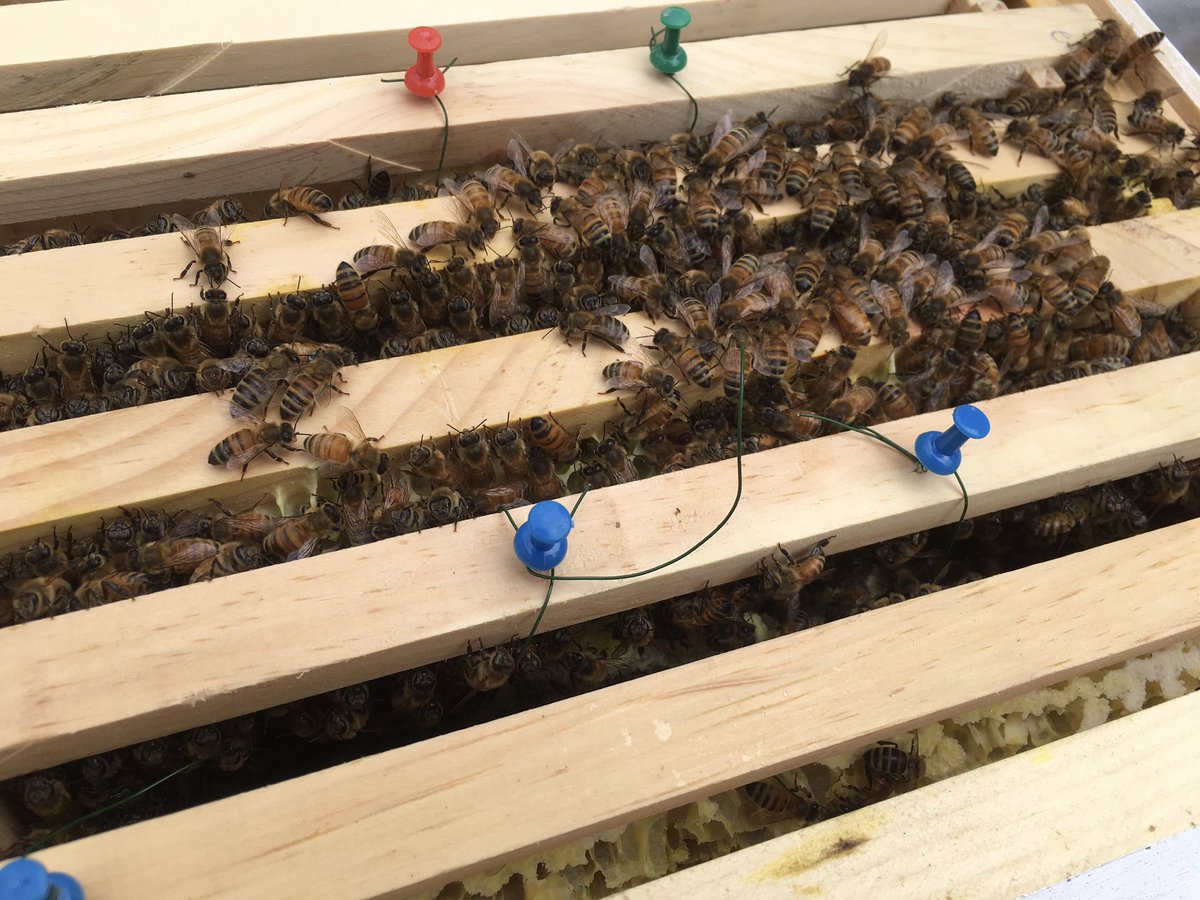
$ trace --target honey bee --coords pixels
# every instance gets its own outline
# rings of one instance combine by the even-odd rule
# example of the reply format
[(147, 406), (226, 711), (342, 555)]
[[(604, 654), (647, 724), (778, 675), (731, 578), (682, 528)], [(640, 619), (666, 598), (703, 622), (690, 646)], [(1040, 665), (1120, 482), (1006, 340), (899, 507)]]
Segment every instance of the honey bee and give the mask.
[(703, 388), (709, 388), (721, 374), (719, 368), (699, 352), (694, 344), (676, 334), (669, 329), (663, 328), (654, 333), (653, 340), (654, 346), (668, 355), (687, 380)]
[(829, 405), (830, 416), (850, 425), (864, 417), (874, 405), (876, 400), (876, 392), (870, 385), (861, 382), (847, 390)]
[(714, 131), (710, 148), (701, 158), (697, 166), (696, 173), (701, 179), (709, 179), (739, 156), (752, 150), (769, 128), (769, 123), (764, 119), (753, 125), (732, 126), (731, 114), (727, 113), (718, 123)]
[(559, 463), (572, 463), (580, 457), (580, 447), (577, 438), (573, 436), (559, 423), (551, 412), (545, 417), (533, 417), (529, 422), (531, 437), (535, 445)]
[(353, 412), (345, 409), (339, 426), (346, 431), (326, 431), (305, 436), (302, 446), (305, 451), (322, 462), (317, 470), (320, 477), (337, 477), (349, 472), (377, 473), (386, 465), (387, 457), (376, 447), (379, 437), (367, 437)]
[(1127, 68), (1141, 58), (1153, 52), (1166, 36), (1162, 31), (1153, 31), (1141, 36), (1127, 46), (1112, 62), (1109, 67), (1109, 71), (1114, 78), (1120, 78)]
[(443, 452), (431, 442), (427, 445), (423, 439), (409, 451), (408, 461), (415, 474), (426, 479), (436, 487), (466, 488), (467, 483), (467, 473), (458, 465), (450, 461)]
[(74, 596), (70, 584), (63, 578), (56, 576), (42, 576), (24, 581), (14, 588), (11, 605), (15, 622), (21, 623), (54, 616), (70, 611)]
[(594, 172), (601, 162), (601, 157), (595, 146), (589, 143), (576, 143), (559, 159), (558, 170), (559, 177), (577, 186)]
[(1068, 497), (1055, 503), (1056, 507), (1035, 517), (1031, 526), (1031, 532), (1035, 538), (1045, 541), (1064, 540), (1075, 529), (1086, 521), (1088, 513), (1087, 505), (1082, 499), (1075, 497)]
[(170, 315), (163, 321), (162, 330), (166, 340), (173, 354), (185, 365), (195, 368), (199, 366), (211, 357), (211, 350), (201, 343), (195, 329), (180, 315)]
[(624, 350), (630, 335), (626, 326), (616, 317), (630, 311), (628, 305), (619, 304), (599, 308), (593, 311), (577, 310), (569, 313), (560, 319), (559, 327), (569, 347), (573, 336), (582, 334), (582, 349), (585, 356), (589, 337), (595, 337), (617, 350)]
[(777, 778), (772, 781), (758, 781), (745, 785), (743, 789), (750, 800), (763, 811), (778, 816), (794, 816), (807, 823), (815, 822), (821, 816), (821, 807), (811, 796), (797, 788), (788, 787)]
[(517, 196), (531, 213), (543, 207), (542, 190), (531, 180), (520, 172), (501, 165), (495, 165), (484, 173), (483, 180), (491, 191), (497, 204), (511, 196)]
[(550, 189), (557, 179), (557, 164), (570, 150), (574, 142), (569, 140), (563, 142), (552, 154), (531, 149), (520, 136), (515, 136), (508, 143), (508, 155), (519, 173), (529, 178), (534, 184), (543, 189)]
[(292, 517), (270, 532), (263, 540), (263, 549), (268, 555), (288, 561), (305, 558), (312, 555), (321, 540), (335, 528), (336, 522), (327, 508), (323, 507), (298, 516)]
[(677, 393), (675, 379), (664, 370), (658, 367), (631, 360), (621, 360), (609, 364), (602, 371), (602, 375), (609, 387), (608, 393), (619, 390), (634, 390), (640, 392), (644, 390), (653, 390), (664, 396), (673, 396)]
[(780, 545), (778, 549), (781, 559), (773, 553), (759, 561), (758, 569), (763, 589), (777, 598), (785, 599), (792, 594), (801, 590), (819, 578), (824, 570), (825, 558), (824, 549), (833, 538), (826, 538), (819, 542), (801, 559), (797, 560)]
[(195, 224), (181, 215), (175, 214), (170, 218), (185, 245), (189, 247), (195, 256), (185, 267), (175, 280), (183, 280), (193, 265), (198, 265), (196, 278), (193, 284), (198, 284), (200, 275), (204, 274), (208, 279), (212, 287), (217, 288), (228, 279), (229, 273), (235, 271), (225, 248), (235, 243), (226, 236), (223, 227), (209, 223)]
[(298, 369), (299, 361), (293, 354), (277, 350), (253, 365), (238, 384), (234, 392), (231, 403), (231, 415), (237, 418), (235, 409), (245, 413), (252, 414), (269, 403), (276, 392)]
[(248, 571), (257, 568), (263, 564), (262, 554), (259, 545), (236, 542), (220, 543), (216, 553), (202, 561), (191, 573), (189, 584)]
[(556, 197), (551, 205), (552, 214), (561, 216), (580, 236), (586, 246), (606, 250), (613, 245), (613, 236), (608, 226), (598, 213), (573, 199)]
[(500, 225), (495, 203), (495, 192), (481, 182), (472, 178), (466, 179), (460, 183), (448, 178), (443, 180), (443, 184), (447, 191), (462, 203), (468, 213), (474, 220), (485, 239), (491, 239), (499, 229)]
[(438, 682), (436, 673), (428, 667), (422, 667), (395, 675), (393, 687), (390, 697), (390, 705), (393, 710), (406, 713), (415, 712), (429, 702), (434, 696)]
[(271, 449), (278, 445), (290, 450), (298, 449), (288, 446), (295, 436), (292, 424), (285, 422), (280, 424), (268, 423), (251, 414), (231, 405), (231, 410), (238, 410), (234, 417), (255, 423), (239, 430), (221, 440), (210, 452), (208, 459), (210, 465), (234, 469), (240, 467), (242, 479), (251, 462), (260, 455), (265, 454), (276, 461), (288, 464)]
[(442, 245), (456, 246), (464, 243), (474, 252), (483, 252), (486, 246), (484, 233), (481, 229), (461, 222), (436, 220), (419, 224), (409, 231), (409, 240), (422, 250), (426, 250)]
[(924, 133), (931, 123), (933, 117), (931, 112), (926, 106), (918, 105), (911, 110), (898, 124), (892, 134), (888, 149), (894, 154), (905, 149)]
[(339, 374), (339, 362), (329, 355), (321, 354), (306, 365), (290, 379), (280, 402), (280, 416), (284, 423), (296, 423), (306, 412), (311, 414), (331, 393), (346, 394), (331, 381)]
[(853, 64), (841, 74), (848, 75), (847, 85), (852, 88), (859, 88), (866, 92), (869, 87), (885, 75), (891, 68), (890, 60), (877, 55), (886, 42), (886, 32), (881, 32), (875, 39), (863, 60)]
[(177, 574), (191, 574), (201, 563), (217, 554), (221, 546), (214, 540), (196, 537), (152, 542), (142, 547), (139, 553), (141, 567), (152, 574), (169, 570)]
[(365, 283), (351, 263), (343, 261), (337, 265), (335, 284), (338, 296), (349, 315), (352, 327), (359, 333), (373, 331), (379, 324), (378, 315), (370, 300)]
[(281, 180), (280, 188), (270, 199), (265, 209), (266, 218), (283, 217), (285, 226), (290, 217), (303, 215), (319, 225), (337, 230), (339, 227), (321, 218), (319, 214), (328, 213), (334, 209), (334, 202), (329, 196), (318, 189), (306, 186), (286, 188)]
[(68, 340), (60, 343), (57, 347), (42, 339), (48, 349), (58, 354), (53, 365), (54, 370), (57, 371), (61, 395), (64, 400), (95, 395), (96, 385), (91, 372), (90, 359), (86, 340), (78, 341), (72, 338), (67, 328)]
[(522, 504), (528, 491), (528, 483), (524, 481), (513, 481), (490, 486), (476, 492), (472, 499), (475, 514), (480, 515), (496, 513)]
[(56, 819), (65, 815), (72, 809), (72, 797), (70, 791), (57, 770), (48, 770), (43, 772), (27, 775), (20, 779), (20, 792), (23, 806), (36, 816), (43, 819)]
[(528, 453), (529, 465), (529, 499), (535, 501), (554, 499), (562, 496), (564, 492), (563, 484), (556, 473), (552, 457), (539, 446), (535, 445)]
[(462, 678), (473, 691), (484, 692), (498, 689), (506, 684), (517, 665), (511, 651), (502, 646), (484, 649), (481, 641), (479, 650), (473, 650), (469, 641), (468, 648), (461, 662)]

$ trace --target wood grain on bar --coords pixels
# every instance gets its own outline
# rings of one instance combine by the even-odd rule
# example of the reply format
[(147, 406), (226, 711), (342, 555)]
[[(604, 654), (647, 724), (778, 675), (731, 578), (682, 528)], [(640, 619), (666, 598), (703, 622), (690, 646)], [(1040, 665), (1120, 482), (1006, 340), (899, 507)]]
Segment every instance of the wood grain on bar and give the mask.
[[(463, 65), (647, 45), (650, 26), (658, 28), (662, 0), (578, 0), (566, 6), (556, 0), (526, 0), (517, 8), (474, 0), (453, 0), (432, 6), (361, 0), (351, 10), (335, 4), (311, 3), (301, 7), (234, 0), (208, 0), (183, 24), (174, 7), (127, 0), (61, 0), (19, 10), (0, 10), (0, 33), (6, 34), (6, 58), (0, 66), (0, 112), (50, 106), (390, 71), (414, 56), (406, 39), (412, 26), (435, 26), (443, 36), (442, 66), (454, 56)], [(684, 36), (690, 42), (758, 33), (941, 14), (946, 0), (850, 0), (833, 5), (811, 0), (764, 0), (751, 4), (693, 0), (687, 5), (694, 19)]]
[(1200, 816), (1200, 768), (1195, 751), (1195, 736), (1200, 730), (1200, 694), (1192, 694), (870, 807), (714, 860), (618, 894), (619, 900), (785, 900), (808, 895), (836, 900), (876, 896), (897, 900), (924, 900), (931, 897), (1017, 897), (1064, 880), (1196, 826)]
[[(561, 843), (666, 810), (726, 789), (1200, 634), (1200, 558), (1194, 553), (1200, 522), (1193, 521), (1123, 541), (1120, 555), (1101, 547), (788, 636), (142, 824), (80, 840), (38, 855), (50, 868), (70, 871), (100, 896), (164, 896), (183, 883), (192, 897), (332, 896), (391, 897), (440, 885), (552, 843)], [(932, 823), (919, 819), (900, 823), (900, 830), (927, 836)], [(916, 853), (903, 862), (886, 857), (894, 865), (917, 865)], [(1032, 809), (1008, 825), (1020, 829)]]
[[(387, 165), (424, 171), (436, 168), (443, 137), (443, 118), (438, 106), (374, 75), (133, 99), (0, 115), (0, 221), (11, 222), (271, 187), (287, 172), (306, 182), (360, 178), (369, 155)], [(1003, 93), (1024, 68), (1062, 53), (1061, 34), (1086, 31), (1095, 21), (1086, 7), (1066, 7), (1006, 13), (1000, 30), (991, 16), (965, 15), (853, 25), (688, 43), (689, 67), (679, 76), (700, 105), (700, 129), (708, 129), (726, 109), (779, 109), (782, 116), (815, 117), (843, 87), (840, 72), (863, 56), (883, 28), (893, 72), (875, 88), (882, 96), (933, 97), (949, 89), (971, 93)], [(555, 146), (562, 138), (595, 135), (622, 145), (686, 127), (690, 106), (682, 91), (650, 66), (645, 47), (456, 67), (443, 97), (453, 123), (445, 163), (450, 170), (496, 155), (515, 130), (535, 145)]]
[[(0, 630), (0, 682), (15, 687), (0, 694), (0, 778), (263, 708), (459, 654), (470, 639), (497, 644), (529, 629), (546, 584), (527, 575), (512, 554), (512, 530), (503, 515), (493, 515), (434, 530)], [(954, 521), (962, 506), (955, 481), (914, 472), (910, 462), (888, 448), (857, 434), (839, 434), (750, 456), (744, 460), (745, 488), (738, 511), (720, 537), (669, 568), (630, 581), (558, 582), (541, 628), (553, 629), (747, 576), (778, 541), (795, 550), (836, 533), (831, 551), (850, 549)], [(970, 492), (972, 514), (982, 514), (1141, 472), (1179, 456), (1200, 457), (1200, 409), (1194, 401), (1200, 354), (1192, 354), (983, 403), (994, 425), (990, 437), (971, 444), (960, 472)], [(589, 493), (578, 514), (570, 554), (559, 575), (634, 572), (659, 563), (689, 548), (720, 519), (733, 497), (736, 463), (731, 460)], [(919, 432), (945, 427), (949, 416), (939, 412), (881, 426), (882, 433), (910, 448)]]

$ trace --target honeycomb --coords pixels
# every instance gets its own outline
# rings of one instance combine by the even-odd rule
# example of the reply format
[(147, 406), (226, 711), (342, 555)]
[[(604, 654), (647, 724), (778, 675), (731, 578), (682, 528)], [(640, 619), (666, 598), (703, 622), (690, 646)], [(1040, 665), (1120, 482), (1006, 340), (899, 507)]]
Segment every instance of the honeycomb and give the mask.
[[(508, 864), (494, 872), (480, 873), (416, 896), (422, 900), (537, 900), (602, 897), (802, 828), (806, 823), (794, 816), (768, 815), (738, 788)], [(1200, 688), (1200, 642), (1188, 640), (1087, 675), (1079, 676), (890, 738), (901, 748), (908, 748), (916, 737), (923, 772), (917, 784), (933, 783), (1088, 729)], [(861, 747), (781, 774), (782, 781), (804, 788), (820, 801), (829, 801), (840, 787), (864, 784)]]

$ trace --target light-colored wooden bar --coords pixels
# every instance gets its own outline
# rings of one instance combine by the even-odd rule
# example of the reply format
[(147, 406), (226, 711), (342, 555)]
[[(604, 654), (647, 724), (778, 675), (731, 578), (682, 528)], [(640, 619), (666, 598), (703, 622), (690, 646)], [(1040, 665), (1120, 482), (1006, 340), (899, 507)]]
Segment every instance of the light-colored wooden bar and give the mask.
[[(662, 0), (587, 0), (566, 6), (553, 0), (528, 0), (517, 9), (473, 0), (458, 0), (429, 7), (372, 0), (356, 3), (352, 14), (333, 4), (287, 5), (210, 0), (183, 24), (174, 8), (126, 0), (63, 0), (18, 9), (0, 10), (0, 30), (9, 48), (0, 71), (0, 112), (88, 102), (355, 75), (393, 70), (413, 55), (407, 43), (408, 30), (419, 25), (436, 27), (442, 35), (446, 63), (456, 55), (461, 65), (645, 46), (651, 25), (658, 29)], [(751, 34), (941, 14), (947, 0), (895, 0), (886, 4), (860, 0), (831, 5), (811, 0), (770, 0), (749, 5), (707, 0), (693, 0), (688, 6), (694, 20), (685, 33), (689, 42)], [(113, 27), (121, 23), (136, 23), (136, 27)]]
[[(13, 549), (45, 533), (48, 522), (90, 527), (122, 506), (196, 506), (213, 496), (232, 506), (251, 502), (283, 484), (305, 480), (304, 456), (288, 468), (263, 458), (239, 481), (240, 473), (204, 465), (209, 449), (237, 427), (207, 394), (0, 434), (0, 483), (6, 484), (5, 502), (0, 512), (0, 551)], [(600, 371), (609, 361), (636, 353), (622, 354), (594, 341), (586, 357), (556, 336), (539, 332), (354, 367), (345, 371), (349, 396), (301, 423), (306, 432), (338, 425), (338, 406), (352, 407), (367, 434), (381, 436), (384, 450), (403, 453), (424, 436), (436, 436), (486, 420), (494, 425), (509, 417), (517, 421), (552, 410), (565, 426), (599, 428), (601, 422), (620, 414), (615, 395), (604, 395)], [(1152, 293), (1163, 303), (1173, 304), (1200, 286), (1200, 211), (1190, 211), (1090, 228), (1094, 247), (1113, 261), (1113, 282), (1130, 293)], [(634, 338), (648, 336), (651, 323), (642, 315), (629, 315), (627, 325)], [(879, 361), (879, 352), (864, 352), (860, 361), (863, 372)], [(104, 449), (80, 453), (81, 446)]]
[(1196, 824), (1200, 777), (1194, 739), (1200, 728), (1200, 694), (1191, 694), (919, 790), (620, 893), (621, 900), (730, 900), (752, 896), (759, 900), (816, 896), (836, 900), (882, 895), (894, 900), (960, 897), (1016, 897), (1056, 883), (1184, 831)]
[[(436, 169), (443, 136), (443, 116), (437, 105), (367, 75), (6, 113), (0, 119), (5, 141), (0, 157), (0, 221), (19, 221), (276, 186), (284, 172), (308, 182), (359, 178), (369, 155), (386, 165), (421, 170)], [(1095, 21), (1084, 7), (1006, 12), (1000, 30), (991, 16), (945, 16), (688, 43), (689, 66), (679, 77), (699, 103), (701, 129), (709, 128), (728, 108), (780, 108), (779, 115), (815, 116), (840, 89), (841, 72), (864, 55), (881, 29), (887, 30), (892, 72), (876, 89), (883, 96), (934, 96), (948, 90), (999, 94), (1026, 66), (1058, 56), (1064, 47), (1055, 35), (1086, 30)], [(690, 106), (682, 91), (650, 66), (645, 47), (454, 68), (444, 95), (452, 126), (445, 164), (451, 170), (499, 154), (514, 130), (534, 144), (553, 146), (563, 138), (597, 135), (620, 145), (686, 128)]]
[[(245, 425), (230, 418), (226, 396), (200, 395), (0, 434), (0, 479), (7, 485), (0, 514), (0, 552), (16, 549), (46, 533), (49, 522), (91, 528), (123, 507), (202, 508), (210, 497), (242, 509), (286, 485), (308, 485), (297, 497), (306, 506), (315, 486), (314, 459), (304, 454), (291, 456), (286, 466), (261, 456), (246, 473), (205, 464), (209, 451), (222, 439)], [(343, 396), (300, 421), (300, 431), (346, 430), (345, 408), (351, 409), (367, 435), (382, 437), (377, 446), (400, 459), (423, 438), (443, 438), (451, 428), (468, 428), (485, 421), (495, 428), (552, 411), (564, 427), (600, 430), (601, 423), (621, 415), (616, 394), (607, 394), (600, 373), (605, 364), (638, 352), (621, 353), (601, 342), (592, 342), (584, 356), (577, 341), (568, 346), (559, 333), (538, 332), (344, 368)], [(631, 333), (645, 339), (652, 325), (645, 315), (631, 313), (623, 318)], [(881, 345), (866, 357), (879, 362), (889, 349)], [(701, 397), (701, 389), (683, 386), (692, 400)], [(719, 383), (708, 394), (720, 393)]]
[[(16, 686), (0, 695), (0, 778), (458, 655), (470, 639), (497, 644), (529, 629), (546, 584), (527, 575), (512, 554), (512, 530), (502, 514), (443, 528), (0, 630), (0, 682)], [(794, 550), (834, 534), (833, 553), (956, 521), (962, 498), (953, 480), (917, 472), (891, 449), (856, 434), (841, 434), (745, 457), (742, 502), (723, 534), (671, 567), (630, 581), (558, 582), (541, 627), (549, 630), (751, 575), (758, 560), (780, 543)], [(1194, 401), (1200, 356), (1193, 354), (983, 403), (994, 425), (990, 437), (969, 447), (960, 473), (970, 493), (972, 514), (983, 514), (1151, 469), (1178, 456), (1200, 457), (1200, 411)], [(558, 574), (617, 574), (645, 569), (688, 549), (721, 518), (733, 497), (737, 462), (731, 460), (589, 493), (578, 513), (569, 556)], [(880, 426), (882, 432), (908, 448), (922, 431), (945, 428), (949, 417), (940, 412)]]
[[(719, 656), (157, 820), (86, 839), (38, 855), (49, 867), (73, 872), (99, 898), (126, 896), (133, 888), (149, 896), (165, 895), (172, 885), (186, 884), (193, 897), (329, 896), (392, 897), (445, 883), (552, 843), (561, 843), (671, 808), (740, 784), (1200, 634), (1200, 560), (1193, 551), (1200, 523), (1189, 522), (1124, 541), (1041, 564)], [(932, 823), (919, 819), (901, 824), (910, 834), (927, 835)], [(330, 866), (330, 859), (354, 859), (354, 866)]]
[[(0, 369), (24, 368), (43, 345), (40, 337), (56, 342), (66, 339), (64, 320), (70, 322), (73, 333), (96, 335), (142, 319), (146, 310), (163, 311), (174, 294), (177, 307), (196, 298), (186, 282), (172, 280), (194, 256), (177, 234), (169, 234), (0, 257), (0, 284), (10, 296), (37, 297), (39, 302), (13, 304), (0, 323)], [(269, 295), (317, 287), (332, 281), (339, 261), (350, 258), (356, 249), (385, 240), (381, 225), (385, 215), (404, 236), (417, 224), (437, 219), (452, 219), (459, 214), (459, 204), (447, 198), (330, 213), (324, 216), (340, 230), (326, 229), (299, 218), (285, 225), (279, 219), (237, 225), (232, 236), (240, 242), (229, 250), (243, 307), (264, 302)], [(1030, 183), (1052, 178), (1060, 171), (1054, 162), (1030, 153), (1018, 162), (1018, 149), (1005, 144), (996, 158), (974, 156), (962, 148), (954, 152), (982, 184), (1006, 193), (1021, 193)], [(798, 214), (800, 205), (792, 199), (767, 206), (759, 218), (760, 223)], [(493, 255), (511, 250), (511, 232), (501, 230), (490, 244)], [(510, 203), (510, 215), (529, 215)], [(477, 257), (483, 263), (492, 255)]]

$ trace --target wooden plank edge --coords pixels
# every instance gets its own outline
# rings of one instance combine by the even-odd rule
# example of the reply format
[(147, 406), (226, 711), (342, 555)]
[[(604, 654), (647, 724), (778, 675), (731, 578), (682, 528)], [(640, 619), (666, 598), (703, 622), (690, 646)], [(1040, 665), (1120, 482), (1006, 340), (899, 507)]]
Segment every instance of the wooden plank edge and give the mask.
[[(469, 639), (493, 645), (529, 630), (546, 584), (527, 575), (512, 554), (512, 530), (503, 515), (493, 515), (301, 561), (0, 630), (0, 681), (20, 688), (0, 695), (0, 779), (458, 655)], [(871, 440), (846, 433), (749, 456), (744, 461), (744, 491), (730, 528), (673, 566), (629, 581), (558, 581), (540, 628), (550, 630), (747, 576), (777, 542), (798, 550), (834, 534), (833, 553), (953, 522), (961, 512), (961, 497), (953, 480), (914, 473), (909, 462)], [(1200, 355), (1192, 354), (983, 403), (994, 430), (967, 453), (961, 471), (974, 516), (1153, 469), (1177, 456), (1200, 457), (1200, 416), (1191, 389), (1200, 375)], [(559, 575), (642, 571), (688, 548), (721, 517), (734, 490), (736, 462), (728, 461), (592, 492), (578, 514), (569, 558)], [(881, 432), (906, 447), (923, 431), (944, 428), (948, 416), (938, 412), (880, 426)]]
[[(284, 894), (295, 884), (317, 894), (381, 898), (434, 887), (529, 851), (613, 827), (978, 706), (1086, 672), (1200, 633), (1200, 610), (1187, 601), (1200, 589), (1200, 562), (1191, 550), (1200, 534), (1200, 522), (1189, 522), (1107, 546), (1083, 552), (740, 650), (159, 819), (82, 840), (38, 855), (49, 867), (69, 871), (100, 893), (122, 896), (133, 885), (149, 895), (163, 895), (169, 885), (187, 884), (194, 896), (253, 897)], [(329, 866), (329, 859), (355, 859), (355, 866)]]
[[(234, 0), (213, 0), (181, 30), (177, 18), (153, 5), (117, 4), (139, 22), (136, 29), (112, 29), (112, 3), (102, 9), (87, 0), (63, 0), (34, 9), (0, 12), (0, 30), (8, 35), (12, 52), (0, 71), (0, 112), (156, 95), (358, 75), (392, 70), (409, 52), (408, 30), (421, 24), (439, 29), (447, 57), (457, 56), (460, 65), (645, 46), (650, 26), (659, 27), (660, 0), (638, 0), (618, 5), (601, 0), (564, 7), (553, 0), (529, 0), (515, 17), (511, 10), (476, 2), (457, 2), (432, 8), (397, 7), (383, 0), (364, 0), (350, 17), (334, 6), (314, 5), (301, 15), (279, 17), (274, 9), (249, 7)], [(943, 11), (946, 0), (897, 0), (886, 5), (860, 0), (835, 6), (774, 0), (741, 8), (718, 0), (693, 0), (688, 6), (694, 20), (685, 33), (688, 42), (889, 19), (937, 15)], [(45, 34), (59, 34), (62, 39), (46, 43)], [(553, 33), (553, 47), (544, 39)]]
[[(304, 456), (285, 467), (262, 458), (240, 481), (240, 472), (203, 466), (209, 450), (236, 427), (208, 394), (0, 434), (0, 482), (6, 484), (6, 503), (0, 513), (0, 552), (21, 546), (46, 532), (49, 523), (90, 527), (122, 506), (196, 507), (213, 497), (233, 507), (248, 505), (270, 492), (314, 484)], [(352, 408), (368, 435), (382, 435), (381, 449), (401, 455), (422, 438), (485, 421), (522, 420), (552, 410), (566, 428), (599, 428), (601, 423), (621, 414), (614, 395), (606, 395), (599, 374), (606, 363), (642, 352), (619, 353), (596, 341), (586, 358), (555, 335), (540, 332), (371, 363), (345, 370), (347, 397), (301, 424), (303, 430), (337, 429), (341, 407)], [(1090, 228), (1094, 248), (1112, 260), (1114, 283), (1130, 293), (1152, 292), (1160, 303), (1174, 304), (1200, 286), (1200, 209)], [(860, 353), (861, 371), (874, 369), (888, 349), (878, 343)], [(645, 338), (652, 324), (643, 315), (625, 317), (632, 336)], [(79, 453), (85, 445), (105, 447), (104, 453)], [(825, 349), (836, 342), (832, 334), (825, 337)]]
[[(182, 187), (193, 196), (273, 187), (282, 171), (308, 172), (304, 180), (344, 180), (359, 176), (368, 155), (387, 165), (412, 170), (434, 170), (442, 150), (443, 118), (439, 108), (371, 75), (348, 78), (154, 97), (0, 115), (8, 150), (0, 159), (0, 221), (18, 221), (178, 198)], [(691, 64), (683, 80), (699, 105), (701, 128), (707, 128), (731, 106), (781, 107), (783, 114), (813, 117), (827, 105), (824, 94), (845, 89), (838, 73), (861, 57), (882, 28), (888, 32), (892, 74), (875, 87), (879, 96), (936, 95), (950, 89), (972, 93), (1002, 92), (1025, 67), (1061, 54), (1057, 32), (1086, 30), (1094, 20), (1084, 8), (1013, 11), (998, 34), (987, 16), (947, 16), (723, 39), (687, 45)], [(644, 48), (457, 67), (445, 96), (453, 125), (444, 165), (452, 170), (499, 150), (515, 130), (535, 145), (555, 146), (566, 135), (585, 136), (601, 130), (608, 141), (627, 144), (661, 132), (666, 122), (688, 122), (689, 100), (647, 63)], [(593, 81), (597, 72), (605, 72), (604, 101), (598, 105)], [(160, 122), (172, 122), (170, 141), (164, 142)]]
[(620, 900), (714, 899), (752, 896), (765, 900), (811, 894), (834, 900), (876, 895), (902, 900), (958, 896), (1017, 897), (1076, 875), (1195, 826), (1200, 808), (1192, 799), (1200, 795), (1200, 768), (1195, 759), (1193, 738), (1200, 726), (1200, 694), (1194, 693), (880, 803), (616, 894)]

